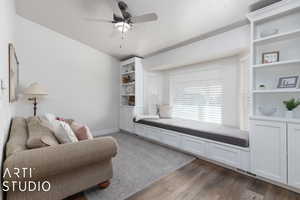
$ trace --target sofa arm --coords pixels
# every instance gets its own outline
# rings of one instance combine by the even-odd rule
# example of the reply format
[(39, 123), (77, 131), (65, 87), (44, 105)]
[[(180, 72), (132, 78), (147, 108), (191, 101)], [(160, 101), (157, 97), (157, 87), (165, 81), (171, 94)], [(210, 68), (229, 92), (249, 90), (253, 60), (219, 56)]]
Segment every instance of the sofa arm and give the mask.
[[(93, 140), (86, 140), (75, 143), (63, 144), (55, 146), (40, 148), (39, 149), (27, 150), (17, 153), (7, 158), (4, 164), (4, 171), (7, 167), (11, 173), (11, 177), (6, 175), (3, 179), (10, 181), (16, 180), (20, 181), (25, 180), (40, 180), (40, 179), (56, 175), (73, 169), (111, 159), (113, 157), (117, 154), (117, 142), (111, 137), (104, 137), (100, 138), (97, 138)], [(28, 168), (32, 169), (32, 174), (31, 178), (28, 173), (24, 178), (22, 173), (20, 176), (14, 175), (12, 171), (15, 171), (15, 167), (21, 170), (23, 168)]]

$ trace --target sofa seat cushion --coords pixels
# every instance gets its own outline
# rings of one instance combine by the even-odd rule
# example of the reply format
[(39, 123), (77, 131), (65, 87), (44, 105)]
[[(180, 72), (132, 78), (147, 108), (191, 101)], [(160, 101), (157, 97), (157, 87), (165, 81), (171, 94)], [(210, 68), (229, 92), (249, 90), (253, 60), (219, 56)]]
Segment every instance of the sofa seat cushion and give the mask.
[(212, 140), (242, 147), (249, 147), (249, 135), (247, 131), (243, 131), (237, 128), (217, 124), (209, 123), (205, 123), (197, 121), (191, 120), (172, 118), (174, 119), (146, 119), (140, 120), (135, 123), (143, 124), (160, 128), (174, 131), (193, 136)]
[(53, 144), (54, 143), (59, 144), (59, 143), (53, 133), (50, 129), (42, 125), (42, 121), (37, 117), (30, 117), (27, 119), (28, 133), (29, 136), (27, 142), (27, 147), (31, 149), (35, 148), (39, 148), (47, 146), (49, 146), (49, 145), (43, 142), (41, 138), (46, 136), (47, 138), (51, 138)]
[(20, 117), (17, 117), (12, 120), (11, 130), (10, 128), (10, 133), (8, 141), (6, 145), (6, 157), (8, 157), (13, 154), (18, 152), (23, 151), (27, 149), (26, 144), (28, 136), (27, 129), (27, 124), (25, 119)]

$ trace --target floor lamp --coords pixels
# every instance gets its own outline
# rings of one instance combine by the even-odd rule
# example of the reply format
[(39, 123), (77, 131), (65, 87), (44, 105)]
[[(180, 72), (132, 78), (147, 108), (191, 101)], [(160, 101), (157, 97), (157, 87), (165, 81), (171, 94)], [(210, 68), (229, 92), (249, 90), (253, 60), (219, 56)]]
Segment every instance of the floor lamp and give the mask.
[(40, 97), (44, 97), (44, 96), (48, 95), (48, 94), (47, 90), (42, 87), (39, 83), (34, 83), (29, 86), (29, 87), (25, 89), (23, 93), (28, 96), (29, 96), (28, 100), (33, 102), (34, 107), (33, 108), (34, 112), (34, 116), (36, 116), (37, 110), (37, 106), (38, 102), (37, 101)]

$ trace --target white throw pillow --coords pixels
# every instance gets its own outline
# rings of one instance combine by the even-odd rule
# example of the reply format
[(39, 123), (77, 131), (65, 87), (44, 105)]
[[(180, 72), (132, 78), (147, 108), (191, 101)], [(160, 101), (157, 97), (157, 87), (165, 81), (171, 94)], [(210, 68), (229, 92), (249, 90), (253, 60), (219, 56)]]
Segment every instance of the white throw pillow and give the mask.
[(42, 119), (43, 119), (49, 122), (50, 123), (51, 123), (56, 120), (56, 116), (55, 115), (50, 113), (48, 113), (44, 114), (42, 117), (41, 115)]
[(169, 105), (160, 105), (159, 108), (159, 112), (160, 118), (172, 118), (172, 112), (173, 110), (171, 106)]
[(68, 143), (78, 142), (78, 140), (75, 134), (72, 130), (70, 126), (65, 122), (56, 120), (57, 121), (57, 125), (54, 126), (54, 133), (56, 137), (59, 141), (59, 142), (63, 144)]
[(57, 139), (61, 144), (68, 143), (78, 142), (78, 140), (75, 134), (71, 128), (66, 122), (57, 120), (52, 120), (50, 123), (48, 120), (42, 119), (41, 122), (42, 125), (48, 128), (53, 132)]

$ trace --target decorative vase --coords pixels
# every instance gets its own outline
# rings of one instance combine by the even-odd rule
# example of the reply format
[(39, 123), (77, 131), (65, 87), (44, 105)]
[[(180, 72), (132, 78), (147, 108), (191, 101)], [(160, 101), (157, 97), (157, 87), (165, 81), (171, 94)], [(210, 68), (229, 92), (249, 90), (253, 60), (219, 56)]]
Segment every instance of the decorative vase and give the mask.
[(293, 111), (286, 111), (286, 118), (293, 118)]

